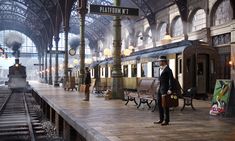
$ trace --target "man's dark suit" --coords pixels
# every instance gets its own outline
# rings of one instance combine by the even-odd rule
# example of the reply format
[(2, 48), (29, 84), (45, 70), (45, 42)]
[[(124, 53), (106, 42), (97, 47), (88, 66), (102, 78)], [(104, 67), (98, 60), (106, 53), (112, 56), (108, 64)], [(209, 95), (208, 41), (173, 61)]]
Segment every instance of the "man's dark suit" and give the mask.
[[(168, 93), (166, 92), (169, 90), (173, 91), (172, 90), (172, 85), (174, 77), (173, 79), (173, 77), (172, 70), (168, 67), (170, 66), (166, 66), (166, 67), (162, 72), (160, 75), (159, 80), (160, 84), (158, 94), (158, 104), (160, 119), (160, 121), (164, 121), (168, 123), (170, 121), (169, 114), (169, 108), (163, 108), (162, 105), (162, 101), (161, 96)], [(164, 113), (165, 115), (165, 120), (164, 117)]]

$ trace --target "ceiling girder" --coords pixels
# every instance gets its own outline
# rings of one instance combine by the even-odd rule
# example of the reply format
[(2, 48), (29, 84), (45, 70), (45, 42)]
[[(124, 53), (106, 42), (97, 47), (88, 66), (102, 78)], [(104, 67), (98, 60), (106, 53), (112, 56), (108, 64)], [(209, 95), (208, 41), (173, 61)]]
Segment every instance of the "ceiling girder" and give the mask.
[(139, 7), (139, 9), (143, 11), (144, 15), (147, 16), (153, 13), (152, 9), (151, 8), (147, 3), (145, 0), (130, 0), (135, 4), (136, 4), (137, 7)]
[[(32, 31), (31, 27), (30, 22), (25, 22), (25, 21), (21, 19), (23, 18), (16, 16), (18, 15), (14, 15), (10, 14), (12, 15), (0, 15), (0, 19), (2, 22), (1, 26), (0, 26), (1, 28), (6, 27), (10, 28), (8, 29), (12, 29), (16, 28), (21, 32), (24, 33), (31, 38), (35, 36), (34, 42), (36, 38), (37, 39), (41, 39), (40, 42), (42, 42), (39, 44), (40, 43), (35, 43), (36, 46), (40, 46), (41, 47), (41, 43), (42, 43), (44, 42), (43, 40), (43, 36), (38, 30), (38, 34), (35, 34), (35, 32), (30, 32)], [(18, 28), (19, 27), (25, 27), (23, 28)], [(3, 29), (7, 30), (7, 28), (5, 28)], [(13, 21), (14, 19), (14, 23)]]
[[(8, 14), (20, 15), (21, 17), (15, 20), (22, 20), (26, 21), (26, 20), (28, 21), (24, 23), (26, 24), (30, 24), (32, 31), (36, 31), (35, 34), (38, 34), (38, 32), (41, 32), (41, 34), (44, 34), (44, 41), (47, 41), (49, 34), (47, 30), (48, 30), (46, 26), (45, 26), (37, 15), (31, 9), (27, 9), (27, 10), (21, 7), (16, 5), (17, 4), (10, 5), (12, 4), (2, 4), (2, 2), (0, 6), (1, 12), (0, 10), (1, 15), (10, 15)], [(11, 20), (14, 22), (14, 19)]]

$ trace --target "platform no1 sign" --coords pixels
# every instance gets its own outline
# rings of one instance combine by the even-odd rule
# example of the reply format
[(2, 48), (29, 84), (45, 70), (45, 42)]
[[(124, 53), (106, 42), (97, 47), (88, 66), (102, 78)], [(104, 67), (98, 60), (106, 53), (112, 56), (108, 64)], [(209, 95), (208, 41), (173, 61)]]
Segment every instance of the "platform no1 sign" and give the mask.
[(89, 13), (94, 14), (112, 15), (113, 16), (139, 16), (139, 9), (135, 8), (122, 7), (114, 6), (98, 5), (90, 4), (89, 9)]

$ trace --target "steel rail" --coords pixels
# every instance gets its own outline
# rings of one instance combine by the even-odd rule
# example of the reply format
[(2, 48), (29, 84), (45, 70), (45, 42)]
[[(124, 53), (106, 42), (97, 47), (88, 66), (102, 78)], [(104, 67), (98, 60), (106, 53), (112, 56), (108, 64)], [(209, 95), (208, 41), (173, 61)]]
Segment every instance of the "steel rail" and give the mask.
[(5, 108), (10, 98), (13, 93), (11, 92), (8, 97), (7, 97), (5, 101), (2, 105), (0, 109), (0, 115), (1, 115)]
[(29, 132), (31, 141), (35, 141), (35, 138), (32, 125), (30, 116), (27, 103), (26, 102), (25, 91), (23, 94), (23, 99), (26, 112), (27, 119), (27, 123), (29, 128)]

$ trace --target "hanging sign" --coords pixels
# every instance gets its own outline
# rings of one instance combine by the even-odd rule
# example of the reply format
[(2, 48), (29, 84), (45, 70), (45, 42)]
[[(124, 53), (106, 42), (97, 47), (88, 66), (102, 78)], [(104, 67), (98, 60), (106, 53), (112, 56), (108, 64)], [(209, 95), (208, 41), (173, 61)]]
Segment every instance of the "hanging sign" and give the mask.
[(89, 13), (94, 14), (101, 14), (105, 15), (118, 16), (139, 16), (139, 9), (135, 8), (121, 7), (114, 6), (98, 5), (90, 4), (89, 11)]

